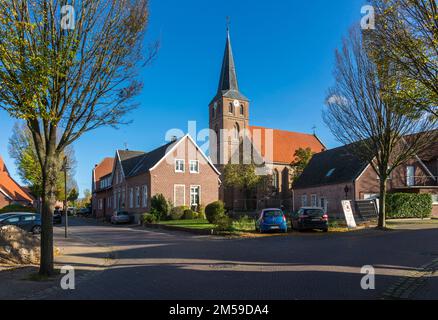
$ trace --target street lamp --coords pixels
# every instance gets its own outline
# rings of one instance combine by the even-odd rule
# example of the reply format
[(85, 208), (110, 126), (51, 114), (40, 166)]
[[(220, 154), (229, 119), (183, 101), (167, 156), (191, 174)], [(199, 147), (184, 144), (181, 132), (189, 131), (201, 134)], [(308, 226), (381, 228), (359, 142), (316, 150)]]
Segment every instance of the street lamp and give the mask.
[(70, 168), (71, 169), (68, 165), (68, 160), (66, 156), (65, 155), (63, 162), (62, 170), (64, 173), (64, 192), (65, 190), (64, 202), (65, 222), (65, 238), (69, 237), (68, 236), (68, 219), (67, 200), (67, 172)]

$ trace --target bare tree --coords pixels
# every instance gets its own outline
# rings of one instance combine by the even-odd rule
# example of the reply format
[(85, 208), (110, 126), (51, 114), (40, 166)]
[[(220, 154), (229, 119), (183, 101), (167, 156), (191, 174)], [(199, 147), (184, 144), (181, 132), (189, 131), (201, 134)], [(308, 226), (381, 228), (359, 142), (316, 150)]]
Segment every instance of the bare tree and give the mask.
[(59, 157), (66, 148), (86, 132), (104, 126), (116, 126), (125, 122), (123, 117), (136, 106), (131, 99), (143, 88), (137, 80), (137, 69), (147, 63), (155, 56), (158, 47), (156, 43), (144, 54), (142, 44), (148, 20), (148, 0), (34, 0), (1, 0), (0, 5), (0, 106), (13, 117), (23, 119), (31, 132), (42, 174), (42, 225), (40, 274), (49, 275), (53, 273), (53, 237), (52, 212), (55, 200), (56, 179), (59, 169)]
[(343, 50), (336, 52), (336, 61), (335, 72), (336, 83), (329, 91), (327, 102), (328, 108), (324, 113), (324, 121), (338, 140), (342, 143), (350, 146), (350, 151), (362, 159), (368, 161), (377, 174), (380, 180), (380, 204), (379, 227), (385, 227), (386, 223), (385, 207), (387, 187), (387, 180), (394, 169), (427, 148), (431, 141), (437, 140), (437, 121), (423, 110), (416, 110), (409, 113), (401, 112), (400, 100), (389, 93), (396, 89), (394, 71), (380, 51), (376, 53), (368, 37), (364, 37), (359, 30), (355, 29), (350, 32), (349, 38), (344, 40)]
[(399, 91), (395, 93), (403, 100), (406, 108), (424, 109), (438, 118), (438, 0), (372, 0), (371, 2), (375, 8), (377, 17), (376, 22), (376, 29), (373, 33), (375, 38), (381, 45), (381, 50), (385, 50), (385, 55), (394, 65), (404, 76), (398, 83)]

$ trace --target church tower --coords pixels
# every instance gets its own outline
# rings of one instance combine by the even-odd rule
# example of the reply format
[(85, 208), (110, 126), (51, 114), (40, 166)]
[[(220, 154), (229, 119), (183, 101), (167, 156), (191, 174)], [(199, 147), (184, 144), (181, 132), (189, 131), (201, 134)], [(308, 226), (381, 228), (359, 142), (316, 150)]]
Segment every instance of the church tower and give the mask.
[(229, 30), (227, 30), (227, 36), (218, 89), (217, 93), (209, 105), (209, 126), (216, 134), (217, 139), (210, 138), (210, 154), (213, 161), (220, 169), (230, 161), (232, 150), (238, 147), (242, 133), (249, 129), (249, 100), (239, 90), (236, 71), (232, 49)]

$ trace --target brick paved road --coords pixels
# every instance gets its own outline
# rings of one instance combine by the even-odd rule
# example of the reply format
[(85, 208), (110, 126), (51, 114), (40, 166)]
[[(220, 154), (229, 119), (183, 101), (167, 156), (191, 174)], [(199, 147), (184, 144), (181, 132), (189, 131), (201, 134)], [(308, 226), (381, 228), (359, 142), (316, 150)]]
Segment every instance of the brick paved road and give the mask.
[[(78, 285), (75, 291), (57, 293), (54, 299), (380, 299), (403, 275), (412, 274), (413, 270), (438, 258), (438, 228), (384, 232), (372, 230), (340, 234), (306, 233), (286, 236), (246, 239), (226, 239), (214, 237), (196, 236), (180, 233), (152, 231), (121, 226), (114, 227), (75, 219), (71, 228), (76, 235), (113, 248), (117, 259), (112, 266)], [(360, 268), (364, 265), (373, 265), (376, 269), (376, 290), (367, 291), (360, 289)]]

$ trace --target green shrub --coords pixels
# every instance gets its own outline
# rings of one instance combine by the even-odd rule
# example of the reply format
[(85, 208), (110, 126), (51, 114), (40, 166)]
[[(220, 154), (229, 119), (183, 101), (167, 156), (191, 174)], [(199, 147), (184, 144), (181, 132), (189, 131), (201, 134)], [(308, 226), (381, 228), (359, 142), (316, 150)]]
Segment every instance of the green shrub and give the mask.
[(152, 224), (156, 222), (157, 220), (157, 219), (156, 215), (149, 213), (145, 213), (141, 216), (141, 220), (142, 224)]
[(172, 220), (180, 220), (183, 216), (185, 211), (189, 209), (188, 208), (187, 206), (177, 206), (179, 207), (174, 207), (171, 209), (169, 218)]
[(253, 231), (255, 228), (255, 220), (247, 216), (244, 216), (239, 219), (232, 222), (233, 228), (234, 229), (240, 231)]
[(169, 211), (169, 204), (168, 202), (162, 194), (156, 194), (158, 195), (154, 195), (151, 199), (151, 213), (153, 212), (160, 220), (164, 218), (168, 215)]
[(221, 231), (232, 231), (233, 227), (233, 223), (232, 219), (224, 214), (218, 217), (217, 218), (215, 223), (216, 225), (216, 230)]
[(400, 193), (387, 194), (386, 211), (386, 218), (429, 218), (432, 213), (432, 196), (429, 194), (422, 194)]
[(224, 203), (221, 201), (215, 201), (217, 202), (210, 203), (205, 209), (205, 214), (208, 221), (213, 224), (216, 224), (217, 220), (221, 217), (225, 215)]
[(186, 220), (190, 220), (195, 219), (195, 216), (196, 218), (194, 211), (190, 209), (186, 209), (183, 214), (182, 219)]
[(10, 205), (6, 206), (1, 209), (0, 208), (0, 213), (19, 212), (28, 212), (35, 213), (38, 211), (33, 207), (27, 207), (15, 204), (14, 205)]
[(197, 212), (199, 213), (196, 213), (196, 219), (205, 220), (206, 218), (206, 217), (205, 213), (201, 212)]

